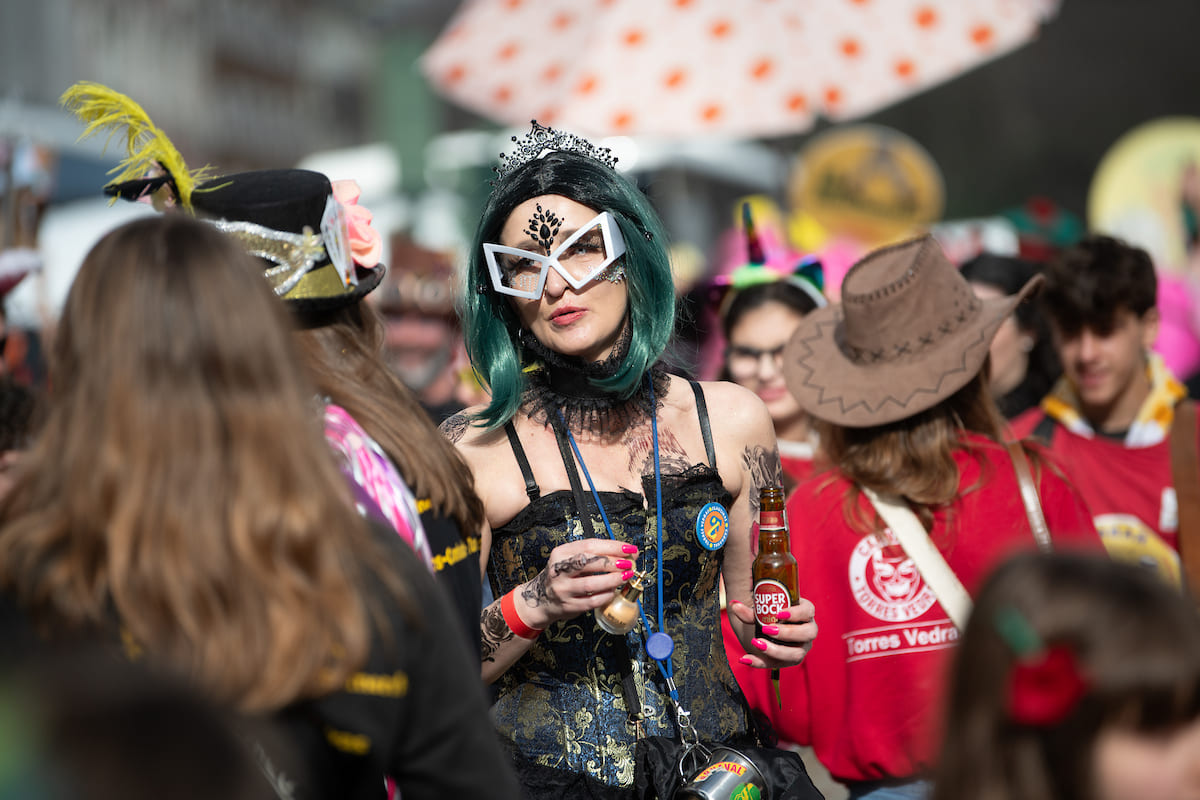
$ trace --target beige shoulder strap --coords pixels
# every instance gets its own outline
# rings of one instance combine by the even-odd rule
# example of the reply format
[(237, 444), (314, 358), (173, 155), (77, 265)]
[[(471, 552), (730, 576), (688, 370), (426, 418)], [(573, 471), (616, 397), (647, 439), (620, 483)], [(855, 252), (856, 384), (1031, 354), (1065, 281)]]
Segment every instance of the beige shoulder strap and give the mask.
[(972, 600), (959, 580), (927, 533), (917, 517), (908, 507), (896, 498), (882, 496), (870, 489), (862, 487), (864, 493), (875, 507), (880, 516), (900, 542), (904, 550), (913, 560), (921, 574), (958, 630), (963, 631), (972, 606)]
[(1027, 456), (1019, 441), (1009, 441), (1007, 446), (1016, 475), (1022, 500), (1030, 527), (1039, 549), (1043, 552), (1049, 552), (1053, 549), (1049, 530), (1042, 509), (1038, 492), (1029, 467)]

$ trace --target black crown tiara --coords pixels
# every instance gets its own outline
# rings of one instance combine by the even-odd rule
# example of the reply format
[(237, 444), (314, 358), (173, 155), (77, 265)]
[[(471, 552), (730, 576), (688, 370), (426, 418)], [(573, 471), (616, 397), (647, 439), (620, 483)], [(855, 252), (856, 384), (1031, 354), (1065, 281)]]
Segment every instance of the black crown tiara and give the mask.
[(611, 148), (598, 146), (581, 137), (538, 124), (535, 120), (531, 120), (532, 130), (523, 137), (512, 136), (511, 140), (517, 145), (513, 152), (499, 154), (499, 164), (493, 167), (498, 179), (503, 179), (525, 164), (541, 157), (546, 153), (552, 151), (572, 152), (598, 161), (615, 170), (618, 158), (612, 154)]

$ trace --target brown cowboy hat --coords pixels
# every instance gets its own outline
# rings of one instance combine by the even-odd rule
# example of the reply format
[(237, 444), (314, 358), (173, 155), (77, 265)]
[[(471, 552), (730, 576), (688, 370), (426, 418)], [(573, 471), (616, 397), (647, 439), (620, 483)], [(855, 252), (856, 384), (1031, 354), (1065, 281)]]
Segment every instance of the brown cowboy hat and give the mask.
[(805, 314), (784, 350), (783, 374), (789, 389), (808, 414), (845, 427), (870, 427), (904, 419), (936, 405), (969, 382), (981, 369), (996, 331), (1016, 306), (1040, 285), (1041, 275), (1028, 281), (1016, 295), (981, 301), (932, 236), (927, 236), (874, 250), (854, 265), (843, 279), (840, 303)]

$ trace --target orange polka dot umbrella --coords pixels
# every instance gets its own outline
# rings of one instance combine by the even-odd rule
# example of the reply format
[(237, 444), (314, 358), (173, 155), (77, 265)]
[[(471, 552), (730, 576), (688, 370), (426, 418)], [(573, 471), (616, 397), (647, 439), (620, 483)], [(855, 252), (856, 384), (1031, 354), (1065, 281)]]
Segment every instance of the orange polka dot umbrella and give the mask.
[(1000, 56), (1030, 40), (1057, 9), (1058, 0), (542, 0), (467, 0), (421, 61), (421, 69), (433, 86), (451, 101), (500, 123), (523, 126), (531, 119), (590, 135), (636, 134), (675, 137), (702, 135), (769, 137), (809, 130), (818, 115), (834, 121), (859, 118)]

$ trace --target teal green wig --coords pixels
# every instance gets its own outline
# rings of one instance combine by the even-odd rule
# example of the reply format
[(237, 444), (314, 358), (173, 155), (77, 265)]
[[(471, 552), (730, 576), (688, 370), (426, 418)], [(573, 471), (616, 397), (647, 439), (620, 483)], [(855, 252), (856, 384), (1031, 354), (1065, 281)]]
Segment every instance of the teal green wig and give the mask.
[(493, 291), (483, 253), (483, 243), (496, 243), (511, 212), (522, 202), (544, 195), (561, 195), (599, 212), (608, 211), (616, 218), (627, 248), (622, 258), (628, 290), (628, 317), (632, 335), (627, 355), (613, 376), (594, 381), (599, 389), (625, 397), (632, 396), (646, 372), (662, 355), (672, 334), (675, 320), (675, 295), (663, 226), (647, 197), (630, 180), (599, 160), (572, 152), (558, 151), (533, 159), (500, 178), (486, 204), (470, 252), (467, 286), (462, 308), (465, 345), (474, 368), (491, 392), (491, 400), (475, 421), (490, 429), (503, 424), (517, 412), (525, 387), (525, 358), (518, 340), (521, 325), (508, 297)]

